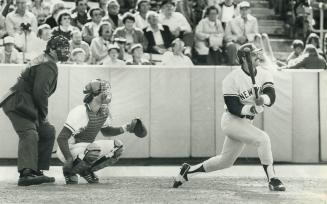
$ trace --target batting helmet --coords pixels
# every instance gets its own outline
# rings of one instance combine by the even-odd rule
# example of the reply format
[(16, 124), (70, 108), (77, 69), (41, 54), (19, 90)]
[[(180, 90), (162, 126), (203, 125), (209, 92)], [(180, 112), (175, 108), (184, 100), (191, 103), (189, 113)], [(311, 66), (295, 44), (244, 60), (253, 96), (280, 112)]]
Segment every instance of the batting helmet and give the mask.
[(258, 52), (262, 51), (262, 49), (258, 49), (254, 44), (250, 43), (247, 43), (243, 45), (237, 50), (237, 56), (240, 64), (244, 63), (243, 62), (243, 57), (245, 57), (245, 53), (248, 52), (252, 53), (250, 54), (256, 54), (257, 56)]
[(50, 50), (56, 50), (56, 55), (57, 53), (58, 60), (64, 62), (68, 60), (70, 56), (70, 46), (69, 41), (66, 37), (59, 35), (60, 36), (55, 36), (50, 39), (47, 44), (45, 52), (48, 54), (50, 53)]

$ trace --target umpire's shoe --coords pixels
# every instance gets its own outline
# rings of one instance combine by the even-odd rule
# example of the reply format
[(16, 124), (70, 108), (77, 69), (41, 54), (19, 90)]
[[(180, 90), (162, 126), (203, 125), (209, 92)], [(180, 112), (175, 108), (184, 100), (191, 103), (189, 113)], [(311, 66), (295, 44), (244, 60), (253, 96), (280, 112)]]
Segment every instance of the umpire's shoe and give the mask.
[(54, 183), (55, 182), (55, 178), (53, 177), (49, 177), (44, 175), (43, 171), (39, 170), (35, 172), (36, 175), (42, 177), (44, 179), (44, 183)]
[(46, 179), (42, 176), (37, 175), (36, 172), (30, 169), (25, 169), (21, 171), (20, 176), (18, 182), (18, 186), (23, 186), (38, 185), (44, 183), (46, 183)]
[(188, 181), (188, 179), (187, 175), (190, 168), (190, 165), (186, 163), (184, 163), (181, 167), (181, 169), (177, 177), (174, 179), (173, 188), (177, 188), (182, 185), (185, 181)]
[(269, 189), (272, 191), (285, 191), (286, 189), (283, 183), (277, 178), (271, 178), (269, 184)]

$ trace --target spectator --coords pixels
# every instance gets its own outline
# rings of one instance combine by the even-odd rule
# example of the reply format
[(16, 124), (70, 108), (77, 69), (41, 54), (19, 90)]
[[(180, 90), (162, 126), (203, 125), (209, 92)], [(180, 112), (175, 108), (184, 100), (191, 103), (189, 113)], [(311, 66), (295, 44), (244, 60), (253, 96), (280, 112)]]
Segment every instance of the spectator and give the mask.
[(120, 52), (120, 47), (116, 44), (110, 44), (108, 47), (108, 55), (103, 61), (103, 65), (114, 66), (119, 67), (124, 66), (126, 65), (124, 61), (118, 59)]
[(219, 19), (221, 20), (223, 28), (225, 28), (228, 22), (232, 20), (234, 18), (239, 15), (239, 11), (236, 3), (234, 3), (234, 0), (224, 0), (223, 2), (219, 4), (219, 7), (218, 7), (220, 11), (219, 14)]
[(6, 36), (3, 41), (4, 47), (0, 49), (0, 63), (11, 64), (19, 64), (19, 54), (17, 50), (15, 49), (14, 44), (15, 46), (14, 39), (14, 38), (10, 36)]
[(50, 14), (50, 7), (49, 5), (44, 3), (43, 0), (32, 0), (31, 5), (29, 5), (29, 10), (35, 15), (37, 19), (38, 25), (40, 25), (44, 23), (47, 16), (48, 17)]
[(86, 56), (85, 51), (81, 48), (76, 48), (72, 50), (71, 55), (71, 61), (74, 63), (72, 64), (81, 65), (87, 64), (85, 63), (86, 59)]
[(312, 8), (310, 6), (310, 2), (307, 0), (296, 0), (298, 1), (293, 1), (294, 6), (293, 8), (293, 12), (292, 12), (294, 20), (294, 26), (293, 24), (295, 37), (299, 37), (304, 38), (309, 34), (309, 24), (310, 26), (313, 22)]
[(103, 13), (103, 17), (107, 16), (108, 15), (107, 10), (107, 8), (108, 0), (99, 0), (98, 4), (99, 2), (99, 7)]
[(125, 14), (127, 12), (136, 13), (134, 12), (133, 12), (136, 7), (136, 0), (118, 0), (118, 2), (120, 6), (120, 12), (121, 14)]
[(146, 52), (151, 53), (157, 54), (161, 54), (165, 53), (170, 46), (174, 38), (172, 34), (169, 29), (169, 27), (158, 23), (158, 16), (157, 12), (149, 11), (147, 15), (147, 20), (149, 24), (149, 26), (144, 29), (143, 30), (145, 38), (144, 43), (144, 45)]
[(143, 58), (143, 46), (140, 44), (136, 44), (132, 46), (131, 51), (133, 59), (132, 60), (128, 60), (126, 63), (126, 65), (151, 65), (151, 63), (147, 60)]
[(297, 59), (302, 55), (304, 48), (304, 44), (302, 40), (294, 40), (292, 44), (292, 46), (293, 52), (288, 56), (287, 60), (287, 64), (288, 64), (295, 59)]
[(170, 30), (175, 38), (180, 38), (185, 42), (186, 48), (185, 53), (186, 51), (189, 55), (191, 51), (191, 47), (193, 47), (194, 41), (194, 36), (190, 25), (182, 14), (178, 12), (175, 12), (175, 2), (172, 0), (163, 0), (161, 6), (161, 11), (159, 15), (159, 22), (164, 25), (168, 26)]
[(172, 66), (172, 67), (176, 66), (189, 67), (193, 67), (193, 63), (189, 57), (183, 54), (184, 47), (185, 43), (181, 40), (178, 38), (172, 42), (172, 51), (168, 51), (164, 53), (162, 61), (162, 65), (165, 66)]
[(191, 0), (181, 0), (177, 2), (176, 8), (176, 12), (178, 12), (182, 14), (186, 19), (190, 25), (192, 29), (194, 29), (199, 21), (196, 20), (196, 18), (193, 7), (194, 2)]
[(9, 35), (14, 36), (15, 33), (20, 33), (21, 31), (21, 24), (23, 23), (27, 24), (28, 22), (31, 26), (31, 29), (35, 34), (37, 30), (37, 20), (34, 14), (28, 11), (27, 9), (26, 0), (16, 0), (16, 3), (17, 9), (9, 13), (6, 17), (5, 23), (7, 32)]
[(71, 35), (72, 31), (77, 29), (77, 28), (72, 26), (71, 23), (71, 16), (69, 12), (65, 11), (60, 11), (62, 12), (58, 15), (57, 22), (58, 26), (54, 27), (52, 31), (52, 35), (55, 36), (61, 35), (65, 37), (70, 40), (71, 39)]
[(52, 8), (52, 15), (48, 17), (45, 21), (45, 23), (49, 25), (52, 28), (56, 27), (57, 26), (58, 26), (57, 22), (56, 18), (57, 19), (59, 14), (65, 9), (63, 2), (57, 2), (59, 3), (55, 3)]
[(120, 6), (117, 1), (118, 0), (109, 0), (107, 7), (108, 15), (107, 17), (102, 20), (104, 21), (108, 21), (112, 26), (112, 30), (114, 30), (118, 27), (124, 26), (122, 20), (119, 15)]
[(222, 48), (223, 44), (224, 32), (221, 22), (218, 18), (218, 9), (214, 6), (209, 6), (206, 11), (205, 18), (201, 20), (196, 28), (195, 33), (196, 38), (195, 41), (195, 48), (199, 56), (199, 61), (201, 62), (205, 61), (209, 65), (220, 65), (222, 62)]
[(195, 25), (194, 23), (195, 27), (200, 21), (203, 18), (205, 9), (208, 7), (206, 1), (207, 0), (196, 0), (194, 3), (193, 10), (195, 21)]
[(131, 46), (138, 43), (142, 44), (143, 42), (143, 34), (142, 30), (139, 29), (134, 27), (135, 20), (134, 16), (130, 13), (126, 13), (123, 17), (123, 22), (124, 26), (117, 28), (114, 32), (113, 37), (116, 38), (125, 38), (126, 40), (126, 50), (130, 50)]
[(306, 41), (306, 45), (311, 44), (316, 48), (319, 54), (325, 58), (325, 56), (320, 46), (320, 40), (319, 36), (315, 33), (311, 33), (307, 38)]
[(107, 54), (109, 44), (112, 37), (112, 25), (108, 22), (102, 22), (99, 27), (99, 36), (94, 38), (91, 43), (90, 47), (91, 53), (91, 64), (100, 64), (108, 54), (108, 52)]
[(87, 2), (87, 0), (75, 0), (75, 4), (76, 8), (75, 7), (76, 12), (72, 14), (72, 20), (71, 24), (75, 27), (79, 28), (81, 31), (83, 27), (88, 21), (87, 8), (88, 7)]
[(138, 0), (137, 5), (136, 3), (137, 13), (134, 15), (135, 19), (135, 27), (136, 27), (142, 30), (148, 26), (148, 23), (146, 19), (147, 14), (150, 9), (150, 0)]
[(99, 8), (92, 8), (91, 10), (90, 8), (89, 14), (91, 17), (92, 21), (85, 24), (82, 31), (83, 40), (89, 44), (90, 44), (93, 38), (98, 36), (98, 34), (99, 26), (103, 17), (104, 17), (103, 14), (102, 10)]
[(325, 59), (321, 56), (319, 55), (317, 50), (315, 46), (311, 44), (306, 45), (306, 46), (302, 56), (297, 60), (296, 61), (294, 64), (283, 67), (281, 68), (294, 69), (301, 69), (299, 68), (308, 69), (326, 69), (327, 67)]
[(90, 56), (90, 48), (88, 44), (86, 42), (82, 41), (82, 35), (80, 31), (78, 30), (73, 30), (71, 36), (72, 34), (72, 39), (70, 41), (70, 49), (71, 51), (77, 48), (80, 48), (84, 50), (85, 60), (86, 63), (89, 60)]
[(120, 48), (119, 52), (119, 56), (118, 59), (125, 61), (128, 59), (132, 58), (130, 54), (125, 51), (126, 45), (126, 39), (124, 38), (114, 38), (114, 43)]
[(250, 10), (250, 5), (251, 4), (246, 1), (242, 1), (239, 5), (240, 11), (240, 15), (236, 17), (227, 24), (225, 32), (226, 49), (227, 59), (229, 65), (234, 65), (238, 64), (236, 52), (238, 47), (248, 42), (253, 42), (254, 38), (254, 37), (258, 32), (259, 34), (258, 27), (258, 23), (256, 18), (249, 14)]

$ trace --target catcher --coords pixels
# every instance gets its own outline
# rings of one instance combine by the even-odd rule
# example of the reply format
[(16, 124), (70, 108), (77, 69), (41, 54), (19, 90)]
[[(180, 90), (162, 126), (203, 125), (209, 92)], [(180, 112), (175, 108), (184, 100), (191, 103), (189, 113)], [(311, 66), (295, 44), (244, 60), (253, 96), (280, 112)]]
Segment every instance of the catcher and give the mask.
[(110, 82), (98, 79), (88, 83), (83, 91), (85, 95), (84, 100), (84, 104), (78, 106), (71, 110), (63, 127), (57, 139), (59, 148), (57, 152), (58, 158), (64, 163), (63, 172), (65, 178), (66, 184), (78, 184), (78, 174), (82, 177), (89, 183), (99, 183), (99, 179), (94, 173), (94, 172), (117, 162), (123, 151), (123, 145), (121, 141), (117, 139), (111, 140), (99, 140), (95, 141), (96, 136), (100, 131), (105, 136), (116, 136), (126, 132), (135, 133), (135, 135), (141, 138), (147, 136), (147, 131), (140, 119), (133, 119), (131, 123), (120, 127), (111, 127), (111, 116), (109, 106), (112, 96)]

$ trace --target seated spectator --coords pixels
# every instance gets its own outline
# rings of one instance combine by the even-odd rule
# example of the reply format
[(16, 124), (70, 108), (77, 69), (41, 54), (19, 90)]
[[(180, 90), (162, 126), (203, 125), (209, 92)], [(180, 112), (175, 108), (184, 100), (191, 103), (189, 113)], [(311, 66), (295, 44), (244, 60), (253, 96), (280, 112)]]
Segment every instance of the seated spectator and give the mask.
[(130, 13), (126, 13), (123, 17), (123, 22), (124, 26), (120, 27), (117, 28), (114, 32), (113, 37), (116, 38), (122, 38), (126, 39), (126, 45), (125, 49), (129, 51), (132, 45), (140, 43), (141, 45), (143, 42), (143, 34), (142, 30), (139, 29), (134, 27), (135, 20), (134, 16)]
[(19, 64), (19, 54), (17, 50), (15, 49), (14, 44), (15, 46), (14, 39), (14, 38), (10, 36), (6, 36), (3, 41), (4, 47), (2, 48), (0, 48), (0, 63), (11, 64)]
[(52, 35), (55, 36), (61, 35), (67, 38), (67, 39), (71, 39), (71, 35), (72, 31), (78, 29), (75, 27), (71, 26), (71, 15), (67, 11), (63, 11), (58, 15), (57, 22), (58, 26), (54, 27), (52, 31)]
[(88, 21), (87, 8), (88, 7), (87, 0), (75, 0), (75, 11), (77, 12), (72, 13), (72, 20), (71, 24), (75, 27), (79, 28), (81, 31), (83, 27)]
[(92, 20), (91, 21), (91, 22), (86, 23), (83, 28), (82, 31), (83, 40), (89, 44), (90, 44), (93, 38), (98, 36), (99, 25), (100, 25), (103, 15), (103, 13), (101, 9), (99, 8), (92, 8), (94, 9), (90, 9), (89, 14)]
[(101, 64), (104, 59), (108, 54), (107, 51), (108, 51), (108, 47), (112, 38), (112, 27), (110, 23), (108, 22), (102, 22), (99, 27), (99, 36), (94, 38), (91, 43), (90, 47), (91, 53), (91, 64)]
[(160, 25), (158, 20), (158, 16), (157, 12), (149, 11), (147, 15), (147, 20), (149, 24), (149, 26), (144, 29), (143, 29), (145, 40), (144, 38), (144, 43), (145, 51), (149, 53), (160, 54), (161, 54), (165, 53), (170, 46), (174, 38), (171, 32), (170, 31), (169, 27), (161, 24)]
[(73, 31), (72, 32), (72, 37), (70, 41), (70, 49), (71, 51), (77, 48), (80, 48), (84, 50), (85, 60), (86, 63), (89, 60), (90, 56), (90, 48), (88, 44), (86, 42), (82, 41), (82, 35), (80, 31), (79, 30), (75, 30)]
[(302, 40), (294, 40), (292, 44), (292, 46), (293, 52), (288, 56), (287, 60), (287, 64), (288, 64), (295, 59), (297, 59), (302, 55), (304, 48), (304, 44)]
[(298, 60), (295, 60), (295, 63), (281, 68), (294, 69), (326, 69), (327, 67), (325, 59), (321, 56), (319, 55), (317, 50), (314, 45), (310, 44), (307, 44), (305, 48), (302, 55)]
[(29, 5), (29, 10), (35, 15), (37, 19), (38, 25), (44, 24), (46, 19), (50, 14), (50, 5), (44, 3), (43, 0), (32, 0), (31, 5)]
[(108, 21), (112, 26), (112, 30), (114, 30), (118, 27), (124, 26), (122, 20), (119, 15), (120, 6), (117, 0), (109, 0), (107, 7), (108, 16), (103, 19), (103, 21)]
[(132, 60), (128, 60), (126, 63), (126, 65), (151, 65), (151, 63), (147, 60), (144, 58), (143, 57), (143, 46), (140, 44), (136, 44), (132, 46), (131, 51), (133, 59)]
[(108, 47), (108, 56), (104, 59), (102, 64), (105, 65), (116, 67), (126, 66), (124, 65), (126, 65), (124, 61), (118, 59), (120, 52), (120, 47), (116, 44), (110, 44)]
[(126, 39), (124, 38), (114, 38), (114, 44), (115, 44), (120, 48), (119, 52), (119, 56), (118, 59), (125, 61), (132, 58), (130, 54), (125, 50), (126, 46)]
[(6, 17), (5, 23), (7, 32), (9, 35), (14, 36), (14, 34), (20, 33), (22, 32), (21, 28), (21, 24), (23, 23), (27, 24), (27, 23), (31, 25), (31, 28), (32, 32), (36, 33), (37, 29), (37, 20), (34, 14), (29, 11), (28, 11), (27, 7), (26, 0), (16, 0), (16, 10), (13, 11), (9, 13)]
[(135, 27), (136, 27), (142, 30), (148, 26), (148, 23), (146, 19), (147, 14), (150, 9), (150, 0), (138, 0), (137, 5), (136, 3), (137, 14), (136, 12), (134, 16), (135, 18)]
[(326, 58), (320, 46), (321, 42), (320, 44), (320, 39), (318, 35), (316, 33), (312, 33), (307, 37), (306, 41), (306, 45), (311, 44), (316, 48), (319, 54), (325, 58)]
[(71, 61), (73, 64), (80, 65), (85, 65), (86, 63), (85, 64), (86, 58), (85, 51), (81, 48), (76, 48), (72, 50), (71, 55)]
[(238, 47), (248, 42), (253, 42), (254, 38), (254, 37), (258, 32), (259, 34), (258, 27), (258, 23), (256, 18), (249, 14), (250, 10), (250, 5), (251, 4), (246, 1), (242, 1), (239, 5), (240, 11), (240, 15), (236, 17), (227, 24), (225, 32), (226, 49), (227, 59), (227, 63), (230, 65), (234, 65), (238, 64), (237, 59), (237, 55), (236, 55)]
[(118, 0), (118, 2), (120, 5), (120, 12), (121, 14), (125, 14), (127, 12), (135, 13), (134, 10), (136, 6), (136, 0)]
[(162, 64), (164, 66), (170, 66), (175, 67), (173, 66), (186, 67), (193, 67), (193, 63), (189, 57), (183, 54), (184, 47), (185, 43), (181, 40), (178, 38), (172, 42), (172, 51), (168, 51), (163, 55)]
[(214, 65), (220, 65), (222, 62), (222, 48), (223, 44), (224, 32), (221, 22), (218, 18), (218, 9), (214, 6), (209, 6), (206, 11), (205, 18), (200, 21), (196, 28), (195, 33), (196, 38), (195, 39), (195, 48), (199, 56), (199, 61), (206, 62), (203, 64)]
[(107, 17), (108, 16), (107, 9), (108, 0), (100, 0), (98, 1), (99, 5), (98, 8), (100, 8), (103, 13), (102, 14), (103, 17)]
[(180, 38), (185, 42), (186, 48), (185, 52), (189, 55), (191, 54), (191, 48), (193, 47), (194, 41), (194, 36), (190, 25), (186, 19), (181, 13), (177, 12), (175, 12), (175, 8), (176, 4), (173, 0), (163, 0), (161, 6), (161, 11), (159, 15), (159, 22), (163, 25), (164, 25), (168, 26), (171, 32), (175, 38)]
[(63, 2), (57, 2), (59, 3), (55, 3), (52, 8), (52, 15), (48, 17), (45, 21), (46, 25), (47, 24), (52, 28), (56, 27), (57, 26), (58, 26), (57, 22), (56, 18), (57, 19), (59, 14), (65, 9)]
[(221, 4), (220, 2), (218, 9), (219, 7), (220, 12), (219, 13), (219, 17), (217, 17), (221, 20), (223, 28), (225, 28), (228, 22), (232, 20), (234, 18), (239, 15), (239, 11), (236, 3), (234, 3), (234, 0), (224, 0)]

